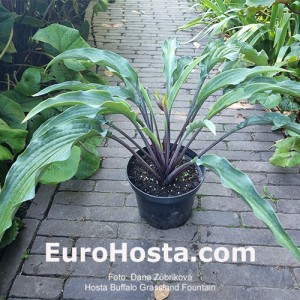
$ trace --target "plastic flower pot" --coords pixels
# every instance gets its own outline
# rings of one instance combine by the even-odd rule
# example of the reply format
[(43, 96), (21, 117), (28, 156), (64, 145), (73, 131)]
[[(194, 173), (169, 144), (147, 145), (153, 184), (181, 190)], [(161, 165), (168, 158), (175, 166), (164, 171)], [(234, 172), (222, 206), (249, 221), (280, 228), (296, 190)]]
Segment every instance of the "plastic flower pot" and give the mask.
[[(180, 195), (164, 197), (161, 197), (148, 194), (137, 188), (133, 182), (128, 178), (128, 173), (132, 165), (133, 155), (129, 161), (127, 167), (127, 176), (131, 186), (136, 196), (140, 216), (150, 225), (156, 228), (163, 229), (175, 228), (185, 224), (192, 214), (192, 210), (195, 197), (196, 194), (204, 180), (205, 176), (205, 169), (203, 166), (197, 167), (199, 178), (199, 184), (193, 189), (186, 193)], [(197, 154), (188, 148), (186, 155), (190, 158), (194, 158)], [(140, 150), (136, 152), (140, 155), (143, 153)]]

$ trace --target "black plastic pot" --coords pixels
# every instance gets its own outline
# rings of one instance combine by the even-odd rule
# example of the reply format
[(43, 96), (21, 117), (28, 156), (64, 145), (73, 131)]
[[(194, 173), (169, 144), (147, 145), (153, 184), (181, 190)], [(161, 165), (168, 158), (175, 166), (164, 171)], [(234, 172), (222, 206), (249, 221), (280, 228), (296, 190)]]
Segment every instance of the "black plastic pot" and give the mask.
[[(192, 190), (184, 194), (175, 196), (167, 197), (160, 197), (151, 195), (144, 192), (139, 189), (129, 180), (131, 186), (136, 195), (140, 216), (145, 219), (148, 224), (156, 228), (163, 229), (175, 228), (180, 226), (184, 224), (190, 217), (192, 213), (192, 209), (195, 196), (200, 187), (204, 180), (205, 176), (205, 168), (202, 166), (198, 167), (199, 179), (199, 185)], [(192, 158), (196, 156), (195, 152), (189, 149), (186, 152), (186, 156)], [(127, 168), (127, 177), (132, 161), (134, 157), (132, 156), (128, 163)], [(141, 154), (140, 150), (136, 153)]]

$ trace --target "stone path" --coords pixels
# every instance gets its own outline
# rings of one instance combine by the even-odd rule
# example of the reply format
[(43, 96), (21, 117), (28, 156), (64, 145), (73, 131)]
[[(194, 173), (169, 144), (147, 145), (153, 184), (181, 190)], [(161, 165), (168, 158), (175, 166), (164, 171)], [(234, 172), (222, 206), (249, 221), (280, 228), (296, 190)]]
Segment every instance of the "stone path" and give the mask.
[[(15, 243), (8, 248), (0, 264), (0, 288), (2, 297), (11, 299), (153, 299), (153, 292), (140, 290), (134, 291), (91, 291), (117, 282), (109, 279), (109, 274), (126, 275), (126, 282), (118, 282), (137, 286), (141, 283), (130, 279), (130, 274), (150, 275), (154, 273), (185, 276), (190, 275), (190, 281), (171, 278), (164, 281), (174, 288), (168, 299), (292, 299), (300, 299), (300, 266), (287, 251), (278, 246), (263, 224), (255, 219), (247, 206), (219, 184), (215, 175), (209, 173), (199, 193), (192, 217), (187, 224), (180, 228), (163, 231), (151, 228), (140, 219), (133, 194), (126, 180), (125, 167), (130, 154), (111, 140), (101, 151), (104, 158), (101, 170), (89, 180), (84, 181), (72, 180), (57, 187), (41, 186), (26, 216), (25, 226)], [(140, 73), (141, 82), (151, 89), (162, 90), (164, 85), (161, 73), (160, 48), (164, 38), (177, 36), (182, 43), (191, 38), (196, 32), (177, 32), (176, 28), (196, 16), (185, 0), (117, 0), (116, 4), (111, 4), (109, 11), (93, 19), (93, 35), (90, 42), (100, 49), (112, 50), (126, 57)], [(273, 203), (284, 226), (300, 246), (300, 212), (299, 173), (297, 169), (282, 169), (271, 166), (267, 161), (271, 154), (270, 147), (278, 136), (270, 132), (269, 128), (253, 127), (237, 133), (215, 148), (215, 153), (223, 155), (232, 161), (236, 167), (248, 172), (261, 193), (266, 185), (269, 193), (281, 200)], [(111, 242), (119, 249), (122, 243), (127, 243), (129, 250), (134, 247), (148, 248), (154, 246), (161, 247), (165, 242), (174, 247), (186, 247), (193, 256), (203, 246), (219, 247), (253, 246), (256, 251), (256, 261), (252, 263), (223, 263), (219, 262), (203, 263), (198, 262), (178, 263), (158, 262), (158, 263), (122, 261), (95, 263), (89, 256), (85, 263), (75, 262), (45, 262), (45, 242), (56, 242), (65, 247), (103, 247), (108, 249)], [(260, 109), (246, 104), (239, 104), (233, 106), (215, 119), (219, 133), (240, 121), (243, 116), (262, 113)], [(182, 121), (189, 101), (196, 86), (198, 74), (194, 74), (179, 96), (174, 109), (174, 129)], [(204, 132), (195, 143), (193, 148), (197, 151), (214, 139), (208, 132)], [(183, 46), (179, 53), (198, 55), (200, 50), (189, 44)], [(159, 285), (161, 281), (144, 278), (143, 283), (147, 286)], [(118, 122), (121, 127), (130, 129), (129, 124), (120, 118)], [(215, 95), (203, 106), (207, 109), (219, 95)], [(198, 289), (198, 291), (188, 291), (181, 287), (186, 283), (189, 289)], [(179, 283), (179, 292), (175, 289)]]

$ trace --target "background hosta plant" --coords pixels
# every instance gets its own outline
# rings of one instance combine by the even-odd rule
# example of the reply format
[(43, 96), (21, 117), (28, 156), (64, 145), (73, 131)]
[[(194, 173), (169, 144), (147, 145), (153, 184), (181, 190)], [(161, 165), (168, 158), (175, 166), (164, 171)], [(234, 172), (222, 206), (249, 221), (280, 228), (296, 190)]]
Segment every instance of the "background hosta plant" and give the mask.
[[(206, 126), (215, 135), (215, 126), (211, 119), (225, 108), (242, 99), (247, 99), (258, 93), (269, 90), (292, 95), (299, 93), (300, 85), (289, 80), (284, 81), (279, 85), (267, 81), (265, 74), (274, 75), (283, 70), (277, 67), (262, 66), (250, 68), (240, 67), (232, 70), (233, 61), (238, 59), (239, 55), (230, 55), (232, 50), (244, 52), (243, 56), (250, 60), (261, 60), (260, 54), (250, 47), (238, 50), (236, 45), (228, 49), (217, 44), (209, 45), (200, 56), (194, 59), (175, 56), (178, 45), (175, 39), (167, 39), (163, 45), (164, 76), (166, 81), (166, 92), (162, 95), (154, 93), (158, 109), (162, 111), (164, 119), (163, 134), (156, 118), (156, 114), (151, 93), (142, 86), (135, 71), (124, 58), (112, 52), (89, 48), (69, 50), (55, 57), (48, 66), (49, 68), (60, 61), (71, 59), (78, 62), (92, 62), (110, 70), (124, 82), (125, 87), (114, 87), (68, 82), (48, 87), (35, 95), (39, 96), (56, 91), (62, 91), (37, 105), (26, 117), (25, 122), (47, 108), (65, 106), (70, 107), (46, 122), (35, 133), (27, 149), (17, 160), (9, 172), (0, 195), (0, 238), (11, 225), (11, 219), (16, 209), (22, 202), (33, 198), (35, 185), (43, 176), (49, 167), (58, 161), (77, 160), (78, 150), (75, 145), (84, 138), (99, 135), (109, 137), (127, 148), (162, 185), (167, 185), (173, 182), (176, 176), (192, 164), (203, 165), (215, 172), (220, 178), (223, 185), (237, 193), (252, 209), (255, 215), (269, 227), (279, 244), (285, 247), (300, 260), (300, 252), (279, 222), (271, 205), (257, 193), (249, 177), (235, 168), (224, 158), (211, 154), (205, 154), (215, 145), (231, 134), (247, 126), (263, 124), (272, 124), (278, 128), (285, 128), (296, 133), (300, 129), (289, 118), (275, 113), (269, 113), (261, 117), (253, 116), (238, 124), (208, 147), (203, 149), (195, 158), (183, 164), (181, 162), (186, 150)], [(175, 140), (171, 140), (171, 126), (172, 107), (181, 87), (189, 75), (198, 65), (200, 72), (198, 86), (193, 97), (186, 120)], [(131, 122), (144, 143), (140, 145), (124, 131), (105, 116), (121, 114)], [(208, 97), (218, 90), (227, 87), (231, 88), (214, 103), (205, 117), (200, 117), (199, 111)], [(223, 62), (223, 71), (208, 80), (208, 76), (213, 67)], [(136, 148), (142, 151), (142, 157), (136, 153)], [(117, 137), (113, 132), (118, 132), (124, 139)], [(147, 163), (147, 159), (151, 159), (152, 165)], [(136, 107), (140, 113), (135, 112)], [(143, 150), (144, 145), (148, 151)]]
[[(204, 1), (198, 1), (201, 12), (199, 17), (181, 28), (187, 28), (197, 25), (205, 25), (200, 33), (202, 36), (206, 34), (217, 34), (222, 32), (226, 34), (226, 38), (229, 43), (240, 42), (248, 44), (253, 47), (265, 57), (269, 65), (278, 66), (287, 70), (275, 78), (279, 83), (289, 78), (299, 82), (300, 76), (299, 70), (300, 44), (299, 34), (300, 24), (300, 16), (296, 12), (300, 10), (300, 1), (240, 1), (230, 0), (225, 2), (216, 0), (206, 0)], [(278, 111), (284, 115), (288, 115), (291, 120), (300, 124), (300, 101), (299, 94), (291, 95), (287, 95), (270, 92), (265, 92), (262, 94), (256, 94), (248, 99), (250, 103), (259, 103), (270, 111)], [(299, 164), (299, 160), (294, 158), (287, 163), (280, 160), (278, 154), (280, 151), (281, 145), (284, 145), (284, 152), (287, 153), (286, 147), (294, 144), (288, 142), (293, 140), (289, 131), (284, 131), (284, 136), (290, 139), (285, 143), (278, 143), (276, 153), (270, 160), (271, 163), (281, 166), (295, 166)], [(289, 149), (288, 153), (293, 153), (297, 158), (300, 154), (297, 147)], [(293, 136), (299, 136), (293, 132)]]

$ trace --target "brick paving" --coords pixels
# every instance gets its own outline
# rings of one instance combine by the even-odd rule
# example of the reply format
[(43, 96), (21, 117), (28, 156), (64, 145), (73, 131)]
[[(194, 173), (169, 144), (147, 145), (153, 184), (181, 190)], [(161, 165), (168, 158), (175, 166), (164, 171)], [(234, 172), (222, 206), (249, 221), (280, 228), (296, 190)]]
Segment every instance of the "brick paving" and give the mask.
[[(191, 281), (164, 281), (171, 286), (186, 283), (195, 288), (200, 285), (215, 286), (215, 291), (172, 291), (167, 299), (300, 299), (300, 264), (285, 250), (277, 245), (270, 233), (261, 222), (255, 219), (247, 206), (219, 184), (216, 176), (208, 171), (205, 182), (199, 191), (192, 218), (182, 227), (163, 231), (149, 227), (139, 216), (136, 202), (126, 179), (125, 169), (130, 153), (110, 140), (101, 151), (104, 160), (101, 170), (91, 178), (85, 181), (71, 180), (56, 187), (41, 186), (26, 215), (25, 226), (17, 241), (6, 250), (0, 265), (0, 298), (19, 299), (154, 299), (153, 292), (140, 290), (127, 292), (97, 291), (85, 291), (85, 285), (109, 285), (116, 282), (109, 280), (109, 274), (126, 274), (126, 283), (136, 286), (141, 283), (130, 279), (130, 273), (149, 275), (153, 273), (191, 275)], [(188, 2), (183, 0), (117, 0), (115, 4), (111, 4), (109, 11), (94, 18), (90, 43), (97, 48), (115, 51), (128, 59), (139, 73), (142, 83), (151, 89), (163, 90), (164, 86), (161, 72), (160, 48), (164, 38), (177, 36), (180, 42), (188, 41), (197, 31), (182, 32), (175, 29), (197, 15), (189, 7)], [(270, 128), (255, 126), (235, 134), (216, 147), (214, 153), (225, 156), (237, 167), (247, 172), (261, 193), (266, 185), (269, 193), (280, 200), (272, 202), (284, 226), (300, 246), (300, 216), (299, 169), (283, 169), (272, 166), (267, 162), (272, 153), (269, 149), (280, 134), (270, 132)], [(128, 248), (162, 246), (165, 242), (174, 247), (186, 247), (193, 256), (199, 248), (206, 246), (216, 247), (253, 246), (256, 251), (256, 261), (251, 263), (214, 262), (208, 263), (199, 262), (179, 263), (119, 262), (121, 261), (96, 263), (88, 256), (85, 263), (75, 262), (45, 262), (45, 246), (46, 242), (58, 242), (64, 247), (92, 247), (102, 246), (108, 248), (110, 243), (116, 243), (118, 248), (126, 241)], [(262, 114), (261, 109), (240, 102), (215, 118), (218, 134), (240, 121), (243, 115)], [(175, 103), (173, 128), (177, 131), (186, 111), (187, 103), (196, 87), (197, 74), (193, 74)], [(191, 43), (183, 45), (178, 54), (198, 55), (206, 43), (202, 40), (200, 49), (194, 47)], [(193, 148), (198, 151), (213, 138), (207, 131), (195, 143)], [(215, 94), (205, 103), (204, 108), (209, 108), (219, 95)], [(121, 128), (131, 128), (127, 122), (118, 117), (117, 121)], [(159, 285), (161, 281), (145, 280), (146, 286)], [(113, 83), (118, 83), (114, 79), (108, 78)]]

